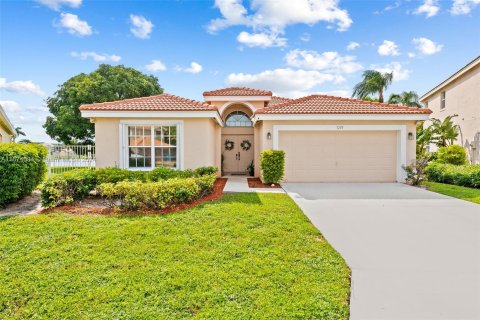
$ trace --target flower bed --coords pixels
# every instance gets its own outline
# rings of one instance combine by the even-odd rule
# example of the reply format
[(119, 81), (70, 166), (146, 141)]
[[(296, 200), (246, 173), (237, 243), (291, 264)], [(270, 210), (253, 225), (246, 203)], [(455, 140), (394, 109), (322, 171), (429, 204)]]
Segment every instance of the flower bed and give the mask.
[(93, 191), (97, 190), (110, 206), (128, 210), (147, 209), (161, 209), (193, 201), (212, 192), (216, 178), (216, 167), (203, 167), (195, 170), (186, 170), (182, 171), (165, 168), (158, 168), (149, 172), (138, 172), (115, 168), (110, 168), (94, 170), (86, 169), (71, 170), (63, 174), (56, 175), (47, 180), (42, 186), (42, 205), (46, 208), (51, 208), (72, 203), (85, 198)]

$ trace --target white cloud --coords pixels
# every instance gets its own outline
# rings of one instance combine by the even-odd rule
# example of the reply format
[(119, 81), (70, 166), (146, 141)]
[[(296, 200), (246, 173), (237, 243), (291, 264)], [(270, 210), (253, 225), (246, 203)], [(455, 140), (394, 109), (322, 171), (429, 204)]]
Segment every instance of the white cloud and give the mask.
[(398, 45), (393, 41), (388, 40), (384, 40), (382, 44), (378, 47), (378, 53), (383, 56), (396, 56), (400, 54)]
[(164, 71), (167, 69), (165, 65), (162, 61), (158, 60), (151, 60), (153, 61), (149, 64), (145, 65), (145, 67), (148, 71), (155, 72)]
[(0, 101), (0, 105), (8, 112), (12, 112), (11, 113), (20, 111), (20, 106), (16, 101), (8, 100), (3, 100), (5, 101)]
[(54, 10), (58, 10), (64, 5), (68, 6), (72, 8), (78, 8), (82, 4), (82, 0), (37, 0), (37, 2), (38, 2), (49, 7)]
[(414, 11), (414, 14), (420, 15), (421, 14), (425, 14), (427, 18), (429, 18), (435, 16), (438, 12), (440, 8), (438, 5), (438, 0), (424, 0), (424, 3), (420, 6)]
[(131, 14), (130, 17), (130, 22), (132, 26), (130, 30), (135, 37), (142, 39), (148, 39), (150, 36), (150, 34), (153, 30), (154, 24), (150, 21), (145, 18), (146, 17)]
[(82, 60), (87, 60), (85, 59), (92, 58), (94, 61), (99, 62), (107, 62), (109, 61), (114, 62), (118, 62), (121, 60), (121, 56), (113, 54), (112, 55), (104, 54), (99, 54), (95, 52), (79, 52), (73, 51), (70, 56), (78, 58)]
[(475, 7), (480, 4), (480, 0), (454, 0), (452, 5), (451, 12), (454, 15), (461, 15), (470, 13), (474, 8)]
[(408, 52), (408, 54), (407, 54), (409, 58), (413, 58), (417, 55), (413, 52)]
[(443, 47), (443, 45), (438, 44), (427, 38), (422, 37), (418, 38), (414, 38), (412, 43), (416, 44), (416, 48), (423, 54), (427, 55), (431, 55), (437, 53), (441, 51)]
[(376, 65), (372, 65), (370, 68), (384, 73), (389, 72), (393, 72), (393, 81), (398, 81), (407, 80), (411, 74), (411, 70), (405, 69), (400, 62), (393, 62), (382, 66)]
[(249, 47), (281, 47), (286, 46), (287, 39), (285, 38), (278, 37), (278, 35), (271, 33), (250, 33), (243, 31), (237, 36), (237, 41)]
[(349, 43), (346, 48), (348, 51), (352, 51), (360, 47), (360, 44), (356, 42), (353, 41), (349, 42)]
[(184, 68), (180, 67), (176, 67), (176, 71), (185, 72), (195, 74), (200, 73), (203, 69), (202, 65), (196, 62), (192, 62), (190, 65), (190, 67)]
[(0, 78), (0, 89), (4, 89), (11, 92), (20, 93), (31, 93), (40, 96), (44, 96), (45, 94), (40, 88), (37, 84), (33, 83), (34, 82), (30, 80), (22, 81), (17, 81), (7, 82), (7, 78)]
[(322, 21), (337, 25), (337, 30), (342, 31), (346, 30), (351, 26), (352, 22), (347, 11), (338, 7), (339, 0), (297, 0), (293, 1), (289, 0), (276, 1), (268, 0), (255, 0), (251, 2), (250, 9), (252, 13), (248, 14), (242, 0), (215, 0), (215, 5), (220, 11), (222, 18), (211, 20), (207, 28), (209, 32), (213, 33), (231, 26), (240, 25), (251, 27), (255, 29), (266, 29), (276, 33), (282, 33), (286, 26), (296, 24), (302, 24), (313, 25)]
[(244, 86), (269, 90), (271, 90), (280, 95), (290, 97), (296, 97), (305, 95), (307, 91), (318, 85), (325, 83), (325, 82), (340, 83), (346, 81), (343, 77), (335, 75), (324, 73), (314, 70), (296, 70), (288, 68), (282, 69), (268, 70), (255, 74), (235, 73), (229, 74), (226, 80), (226, 84), (230, 86)]
[(301, 37), (300, 35), (300, 40), (304, 42), (309, 42), (311, 39), (311, 35), (308, 33), (303, 33)]
[(329, 52), (319, 53), (315, 51), (311, 51), (295, 49), (286, 54), (285, 59), (289, 66), (311, 70), (320, 70), (329, 73), (343, 73), (348, 74), (356, 72), (364, 68), (356, 60), (355, 56), (342, 56), (337, 52)]
[(85, 21), (79, 19), (77, 15), (68, 13), (60, 13), (60, 21), (59, 26), (66, 29), (70, 34), (80, 36), (90, 36), (93, 32), (91, 26)]

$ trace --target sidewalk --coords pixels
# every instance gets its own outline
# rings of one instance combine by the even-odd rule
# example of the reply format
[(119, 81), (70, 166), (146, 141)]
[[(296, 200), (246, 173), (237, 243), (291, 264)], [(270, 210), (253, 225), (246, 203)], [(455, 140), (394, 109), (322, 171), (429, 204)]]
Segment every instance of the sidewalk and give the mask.
[(225, 193), (234, 193), (247, 192), (268, 193), (286, 193), (282, 188), (249, 188), (247, 178), (247, 176), (224, 176), (228, 179), (223, 191)]

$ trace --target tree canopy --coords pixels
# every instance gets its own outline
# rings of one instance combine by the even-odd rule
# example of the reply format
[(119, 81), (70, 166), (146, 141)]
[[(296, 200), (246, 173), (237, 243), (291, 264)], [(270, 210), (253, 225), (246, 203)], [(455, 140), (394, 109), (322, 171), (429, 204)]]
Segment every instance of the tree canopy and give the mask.
[(388, 87), (391, 83), (393, 79), (393, 72), (389, 73), (382, 73), (378, 71), (374, 70), (366, 70), (363, 74), (363, 80), (356, 85), (355, 86), (353, 92), (352, 97), (356, 97), (360, 99), (364, 99), (373, 94), (378, 94), (378, 102), (384, 102), (383, 93)]
[(60, 88), (53, 95), (46, 100), (48, 109), (53, 115), (47, 117), (46, 122), (43, 126), (50, 137), (55, 140), (67, 144), (87, 144), (93, 142), (94, 134), (94, 125), (87, 119), (81, 117), (79, 108), (81, 104), (97, 103), (162, 94), (163, 90), (155, 76), (150, 75), (146, 75), (132, 68), (125, 67), (122, 65), (114, 66), (103, 64), (94, 71), (87, 74), (81, 73), (69, 79), (58, 87)]
[(414, 107), (421, 108), (422, 106), (419, 100), (418, 94), (414, 91), (404, 91), (400, 94), (394, 94), (394, 93), (389, 96), (388, 103), (401, 105), (404, 106)]

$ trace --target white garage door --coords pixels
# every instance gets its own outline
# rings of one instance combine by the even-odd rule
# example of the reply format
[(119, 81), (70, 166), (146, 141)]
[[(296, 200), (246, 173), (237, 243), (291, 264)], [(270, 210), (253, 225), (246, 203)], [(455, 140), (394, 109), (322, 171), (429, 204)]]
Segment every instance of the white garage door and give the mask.
[(279, 149), (286, 151), (286, 162), (285, 181), (290, 182), (396, 182), (397, 157), (397, 133), (393, 131), (347, 131), (343, 132), (333, 131), (279, 131)]

